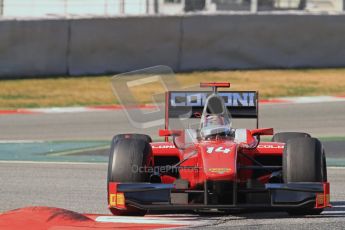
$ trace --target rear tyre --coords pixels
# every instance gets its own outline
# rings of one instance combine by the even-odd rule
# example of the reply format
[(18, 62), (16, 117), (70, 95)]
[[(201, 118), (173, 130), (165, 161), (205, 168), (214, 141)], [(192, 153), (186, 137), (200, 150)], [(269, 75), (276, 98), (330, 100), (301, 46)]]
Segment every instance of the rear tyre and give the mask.
[(288, 140), (296, 138), (310, 138), (311, 136), (310, 134), (301, 132), (279, 132), (281, 133), (276, 133), (272, 138), (272, 142), (279, 142), (286, 143)]
[[(327, 173), (325, 155), (321, 142), (315, 138), (307, 138), (303, 137), (301, 138), (295, 138), (288, 140), (285, 146), (283, 154), (283, 179), (284, 183), (295, 182), (323, 182), (327, 181)], [(316, 215), (321, 213), (324, 209), (314, 209), (314, 205), (309, 206), (311, 207), (307, 207), (296, 209), (292, 209), (287, 212), (291, 215)]]
[[(111, 145), (108, 168), (108, 172), (107, 185), (110, 182), (127, 182), (131, 183), (140, 182), (148, 182), (148, 173), (143, 173), (138, 170), (140, 166), (141, 167), (148, 165), (151, 158), (152, 149), (150, 143), (151, 139), (148, 135), (134, 134), (121, 134), (114, 137)], [(119, 210), (114, 208), (110, 208), (111, 213), (115, 215), (122, 215), (141, 216), (145, 215), (147, 211), (136, 208), (128, 205), (127, 210)]]

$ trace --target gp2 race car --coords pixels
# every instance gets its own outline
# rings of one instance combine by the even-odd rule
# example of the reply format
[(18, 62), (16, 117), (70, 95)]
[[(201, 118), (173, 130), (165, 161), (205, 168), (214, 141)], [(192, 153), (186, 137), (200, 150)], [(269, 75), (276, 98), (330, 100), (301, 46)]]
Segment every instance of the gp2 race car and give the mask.
[[(232, 118), (255, 118), (258, 125), (258, 93), (254, 91), (217, 91), (221, 87), (230, 87), (230, 83), (201, 83), (200, 87), (211, 87), (213, 91), (171, 91), (166, 93), (165, 129), (158, 130), (165, 142), (153, 142), (150, 136), (142, 134), (122, 134), (114, 136), (111, 147), (108, 170), (108, 202), (110, 211), (115, 215), (144, 215), (149, 210), (194, 210), (217, 209), (225, 212), (233, 210), (251, 209), (264, 209), (285, 211), (293, 215), (320, 214), (325, 207), (330, 207), (330, 187), (327, 177), (325, 152), (320, 141), (306, 133), (292, 132), (273, 133), (273, 128), (239, 129), (232, 128)], [(175, 118), (179, 119), (182, 115), (191, 119), (200, 119), (199, 128), (169, 129), (170, 119)], [(273, 135), (271, 142), (259, 141), (262, 135)]]

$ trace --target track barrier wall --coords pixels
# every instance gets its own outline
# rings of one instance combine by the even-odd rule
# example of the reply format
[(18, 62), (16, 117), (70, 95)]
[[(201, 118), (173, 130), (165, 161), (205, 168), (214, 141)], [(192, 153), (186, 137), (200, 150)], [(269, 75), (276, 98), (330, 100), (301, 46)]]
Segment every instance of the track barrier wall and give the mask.
[(54, 74), (55, 75), (67, 75), (67, 59), (68, 35), (68, 29), (69, 21), (63, 20), (0, 20), (0, 77), (15, 76), (40, 75)]
[(184, 71), (218, 69), (298, 68), (345, 67), (345, 15), (287, 14), (224, 14), (216, 15), (149, 16), (105, 18), (16, 20), (0, 20), (0, 78), (53, 75), (75, 75), (104, 74), (128, 71), (156, 65), (169, 65), (176, 71)]

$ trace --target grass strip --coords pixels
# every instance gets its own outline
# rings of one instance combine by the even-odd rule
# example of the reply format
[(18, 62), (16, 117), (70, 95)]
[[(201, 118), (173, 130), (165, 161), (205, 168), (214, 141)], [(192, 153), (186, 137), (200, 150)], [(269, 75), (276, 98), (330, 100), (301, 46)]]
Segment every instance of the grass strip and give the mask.
[[(340, 95), (345, 95), (345, 80), (344, 82), (345, 69), (307, 69), (305, 70), (260, 70), (238, 71), (213, 71), (182, 73), (176, 74), (177, 80), (183, 85), (191, 85), (209, 81), (232, 82), (231, 90), (258, 90), (260, 93), (260, 98), (268, 98), (294, 96)], [(111, 85), (111, 76), (87, 76), (83, 77), (65, 77), (37, 79), (7, 80), (0, 80), (0, 109), (6, 109), (50, 107), (81, 106), (113, 105), (118, 103), (112, 92)], [(139, 99), (141, 103), (150, 103), (152, 98), (151, 95), (157, 93), (157, 85), (145, 85), (145, 87), (138, 88), (136, 94), (140, 95)]]

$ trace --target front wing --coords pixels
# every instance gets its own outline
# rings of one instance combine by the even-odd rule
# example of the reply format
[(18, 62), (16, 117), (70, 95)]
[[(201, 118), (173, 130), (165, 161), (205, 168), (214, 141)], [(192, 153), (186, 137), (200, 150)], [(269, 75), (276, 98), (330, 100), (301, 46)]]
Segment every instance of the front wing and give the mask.
[[(246, 203), (240, 202), (235, 198), (232, 203), (228, 204), (216, 203), (211, 203), (208, 198), (209, 196), (207, 189), (203, 190), (199, 190), (177, 189), (175, 184), (149, 183), (123, 183), (109, 182), (109, 208), (126, 209), (127, 206), (133, 206), (140, 209), (153, 210), (189, 210), (212, 209), (261, 209), (265, 208), (274, 209), (287, 209), (296, 208), (313, 207), (317, 209), (321, 209), (326, 207), (330, 207), (330, 191), (328, 182), (322, 183), (290, 183), (286, 184), (274, 183), (265, 184), (265, 189), (269, 195), (270, 201), (266, 203), (255, 202), (253, 203)], [(204, 199), (201, 203), (192, 203), (187, 200), (189, 195), (199, 193), (203, 195)]]

